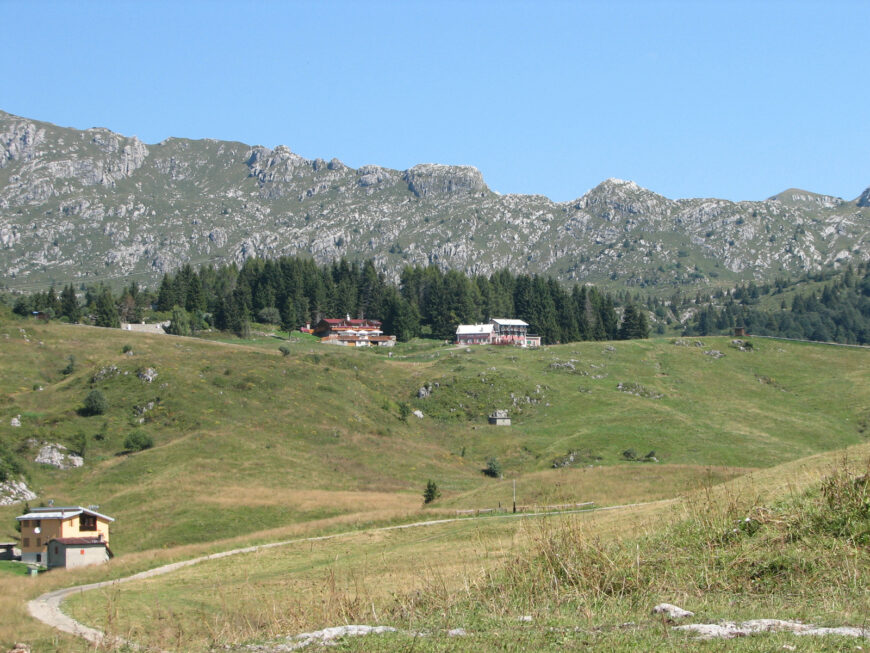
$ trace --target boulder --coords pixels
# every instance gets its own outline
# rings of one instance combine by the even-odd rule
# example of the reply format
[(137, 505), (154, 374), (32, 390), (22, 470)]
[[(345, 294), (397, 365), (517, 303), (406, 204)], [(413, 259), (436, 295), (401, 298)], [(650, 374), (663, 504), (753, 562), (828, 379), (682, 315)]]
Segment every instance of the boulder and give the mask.
[(154, 381), (157, 378), (158, 374), (154, 369), (150, 367), (142, 370), (138, 373), (138, 378), (145, 382), (150, 383)]
[(693, 612), (681, 608), (675, 605), (667, 603), (660, 603), (652, 609), (652, 614), (660, 614), (665, 616), (669, 619), (681, 619), (694, 616)]
[(10, 505), (35, 499), (37, 495), (29, 489), (23, 481), (19, 480), (12, 480), (10, 479), (4, 482), (0, 482), (0, 506)]
[(39, 450), (34, 462), (49, 465), (61, 469), (67, 469), (81, 467), (84, 461), (82, 457), (68, 451), (66, 447), (57, 443), (43, 443)]

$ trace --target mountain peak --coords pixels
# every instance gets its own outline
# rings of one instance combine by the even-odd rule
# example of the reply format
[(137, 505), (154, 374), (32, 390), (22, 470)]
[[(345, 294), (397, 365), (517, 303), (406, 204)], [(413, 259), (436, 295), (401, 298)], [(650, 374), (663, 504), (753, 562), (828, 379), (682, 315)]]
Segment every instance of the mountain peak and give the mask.
[(464, 165), (460, 166), (427, 163), (415, 165), (405, 172), (403, 178), (408, 184), (409, 189), (418, 197), (425, 197), (435, 194), (479, 194), (488, 190), (481, 173), (476, 167)]
[(870, 186), (863, 191), (863, 192), (856, 201), (857, 206), (862, 207), (870, 207)]
[(790, 206), (811, 205), (819, 206), (825, 208), (835, 208), (845, 202), (839, 197), (815, 193), (797, 188), (790, 188), (768, 198), (769, 201), (776, 201)]

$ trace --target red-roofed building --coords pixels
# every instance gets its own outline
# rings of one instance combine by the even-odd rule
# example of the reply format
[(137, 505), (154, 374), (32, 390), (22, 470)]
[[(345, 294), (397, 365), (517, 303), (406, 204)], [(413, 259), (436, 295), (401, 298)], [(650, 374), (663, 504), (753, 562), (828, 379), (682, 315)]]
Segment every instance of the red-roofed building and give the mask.
[(364, 319), (353, 319), (348, 316), (343, 319), (325, 318), (312, 328), (312, 333), (321, 338), (321, 342), (349, 346), (393, 346), (396, 340), (395, 336), (384, 335), (381, 327), (382, 323), (378, 320)]

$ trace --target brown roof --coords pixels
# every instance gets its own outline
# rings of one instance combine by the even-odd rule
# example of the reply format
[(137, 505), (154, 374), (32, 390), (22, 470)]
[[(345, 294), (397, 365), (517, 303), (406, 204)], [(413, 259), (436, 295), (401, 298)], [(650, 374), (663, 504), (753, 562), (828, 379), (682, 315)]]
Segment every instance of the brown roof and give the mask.
[(84, 545), (106, 545), (106, 541), (101, 538), (89, 537), (63, 537), (59, 538), (53, 538), (51, 541), (57, 542), (66, 545), (73, 545), (77, 546)]

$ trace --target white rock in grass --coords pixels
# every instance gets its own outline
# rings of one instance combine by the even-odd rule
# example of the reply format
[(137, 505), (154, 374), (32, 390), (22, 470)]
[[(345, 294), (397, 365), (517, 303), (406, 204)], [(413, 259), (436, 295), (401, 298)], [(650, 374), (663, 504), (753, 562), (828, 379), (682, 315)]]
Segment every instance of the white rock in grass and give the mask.
[(331, 627), (308, 633), (301, 633), (295, 636), (293, 643), (281, 645), (261, 647), (247, 647), (252, 650), (273, 652), (297, 650), (312, 645), (330, 646), (335, 645), (336, 641), (344, 637), (397, 632), (395, 628), (386, 626), (350, 625)]
[(799, 636), (819, 636), (836, 635), (850, 637), (870, 637), (870, 629), (865, 628), (844, 626), (831, 628), (825, 627), (817, 627), (811, 624), (775, 619), (756, 619), (742, 622), (738, 624), (731, 622), (722, 622), (718, 624), (690, 624), (674, 627), (675, 630), (694, 632), (699, 639), (708, 639), (719, 638), (728, 639), (740, 636), (746, 636), (768, 632), (790, 632)]
[(467, 635), (467, 632), (462, 628), (456, 628), (448, 631), (447, 634), (450, 637), (462, 637)]
[(653, 614), (662, 614), (671, 619), (680, 619), (694, 616), (694, 613), (681, 608), (675, 605), (667, 603), (662, 603), (655, 606), (652, 610)]
[(31, 491), (23, 481), (10, 479), (0, 484), (0, 506), (12, 505), (12, 504), (35, 499), (37, 495)]
[(414, 410), (412, 414), (416, 417), (420, 419), (422, 419), (424, 418), (424, 414), (418, 409), (416, 410)]

